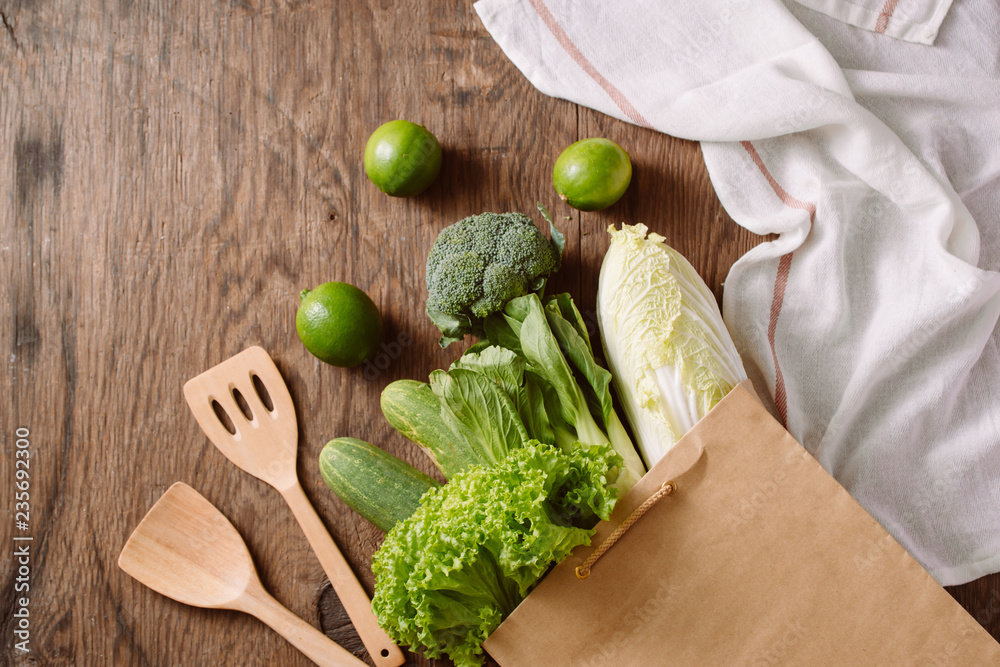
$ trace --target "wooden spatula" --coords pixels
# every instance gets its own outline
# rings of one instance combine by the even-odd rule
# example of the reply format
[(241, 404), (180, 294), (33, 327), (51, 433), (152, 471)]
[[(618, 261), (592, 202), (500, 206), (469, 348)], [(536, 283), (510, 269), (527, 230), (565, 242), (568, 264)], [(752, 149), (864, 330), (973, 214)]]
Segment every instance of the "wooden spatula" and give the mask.
[(282, 494), (299, 523), (372, 659), (378, 667), (397, 667), (405, 662), (403, 653), (379, 626), (371, 609), (370, 600), (305, 495), (298, 479), (296, 467), (298, 431), (293, 402), (279, 371), (265, 350), (257, 346), (249, 348), (190, 380), (184, 386), (185, 397), (201, 428), (217, 448), (231, 461), (243, 470), (270, 484)]
[(365, 664), (281, 605), (263, 588), (243, 540), (231, 523), (206, 499), (188, 485), (178, 482), (171, 486), (150, 510), (128, 540), (117, 563), (128, 574), (153, 590), (183, 603), (201, 607), (237, 610), (253, 615), (271, 627), (317, 664), (332, 667), (357, 667)]

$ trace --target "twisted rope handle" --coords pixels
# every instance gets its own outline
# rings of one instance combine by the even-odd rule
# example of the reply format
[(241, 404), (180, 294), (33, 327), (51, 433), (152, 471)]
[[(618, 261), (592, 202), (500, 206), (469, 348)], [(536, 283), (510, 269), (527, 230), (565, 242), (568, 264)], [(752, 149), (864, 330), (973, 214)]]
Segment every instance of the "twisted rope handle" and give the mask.
[(576, 577), (581, 580), (588, 578), (592, 567), (621, 537), (634, 524), (654, 505), (662, 498), (673, 493), (677, 488), (676, 483), (672, 480), (663, 483), (658, 490), (648, 498), (627, 517), (581, 565), (575, 568)]

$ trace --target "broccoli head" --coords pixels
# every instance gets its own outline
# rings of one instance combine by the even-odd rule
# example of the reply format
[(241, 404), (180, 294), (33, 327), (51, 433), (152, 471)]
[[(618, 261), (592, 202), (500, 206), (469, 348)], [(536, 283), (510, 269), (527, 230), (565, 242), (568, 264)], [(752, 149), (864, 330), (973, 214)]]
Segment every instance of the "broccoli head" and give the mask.
[(490, 314), (501, 311), (508, 301), (534, 291), (541, 291), (549, 274), (559, 268), (564, 239), (549, 220), (553, 241), (546, 239), (528, 216), (518, 213), (495, 213), (487, 212), (465, 218), (441, 230), (429, 254), (426, 266), (426, 281), (429, 294), (426, 306), (427, 313), (442, 332), (441, 346), (446, 346), (470, 333), (482, 337), (482, 321)]

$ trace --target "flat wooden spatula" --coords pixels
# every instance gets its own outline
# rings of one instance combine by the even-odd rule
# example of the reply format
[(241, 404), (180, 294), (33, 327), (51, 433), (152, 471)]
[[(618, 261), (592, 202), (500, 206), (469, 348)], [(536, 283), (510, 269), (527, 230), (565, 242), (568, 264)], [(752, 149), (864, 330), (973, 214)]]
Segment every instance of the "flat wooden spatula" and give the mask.
[(119, 557), (118, 564), (126, 573), (157, 592), (183, 603), (200, 607), (237, 610), (253, 615), (271, 627), (317, 664), (326, 667), (359, 667), (365, 664), (279, 603), (263, 588), (245, 544), (236, 529), (210, 502), (188, 485), (178, 482), (171, 486), (150, 510), (128, 540)]
[(238, 467), (271, 485), (283, 496), (300, 525), (376, 667), (397, 667), (406, 661), (403, 653), (379, 626), (372, 611), (370, 599), (351, 569), (307, 498), (298, 479), (296, 467), (298, 430), (293, 402), (279, 371), (267, 352), (254, 345), (188, 381), (184, 386), (185, 398), (201, 428), (217, 448)]

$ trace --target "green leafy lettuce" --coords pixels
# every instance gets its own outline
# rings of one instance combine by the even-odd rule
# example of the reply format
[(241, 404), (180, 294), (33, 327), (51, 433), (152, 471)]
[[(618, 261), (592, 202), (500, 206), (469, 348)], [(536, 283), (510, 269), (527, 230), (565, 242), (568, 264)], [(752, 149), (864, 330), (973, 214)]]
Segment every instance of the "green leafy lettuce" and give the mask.
[(550, 566), (564, 559), (575, 547), (589, 543), (597, 521), (611, 516), (617, 492), (609, 483), (608, 473), (621, 462), (610, 446), (582, 446), (566, 451), (530, 439), (491, 466), (474, 466), (454, 475), (447, 485), (427, 491), (414, 515), (392, 527), (372, 563), (376, 581), (372, 606), (380, 624), (393, 639), (433, 658), (449, 655), (459, 667), (483, 664), (482, 643), (525, 597)]

